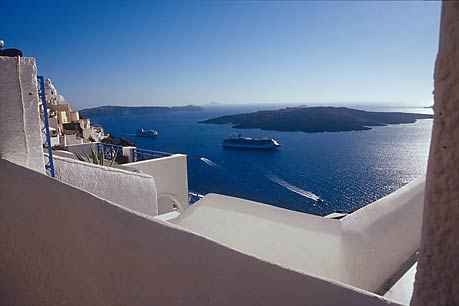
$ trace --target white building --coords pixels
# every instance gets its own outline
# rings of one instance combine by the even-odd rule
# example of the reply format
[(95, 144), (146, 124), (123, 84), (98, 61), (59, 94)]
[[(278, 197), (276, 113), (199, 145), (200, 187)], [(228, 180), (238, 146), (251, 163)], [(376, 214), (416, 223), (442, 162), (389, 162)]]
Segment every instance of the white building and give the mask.
[[(52, 144), (54, 145), (59, 143), (64, 146), (81, 143), (85, 140), (89, 141), (90, 140), (99, 141), (106, 137), (104, 130), (100, 127), (92, 127), (89, 119), (81, 119), (78, 111), (73, 109), (71, 105), (66, 102), (64, 96), (60, 95), (50, 79), (46, 79), (44, 85), (45, 89), (45, 93), (48, 109), (48, 115), (51, 122), (57, 121), (57, 127), (53, 127), (50, 123), (50, 127), (55, 128), (60, 137), (56, 139), (57, 135), (53, 135)], [(81, 127), (81, 135), (79, 135), (73, 130), (64, 129), (66, 126), (72, 123)]]
[(101, 126), (92, 126), (89, 118), (84, 118), (86, 119), (79, 119), (80, 126), (82, 130), (83, 138), (86, 140), (91, 140), (100, 141), (106, 137), (104, 130)]

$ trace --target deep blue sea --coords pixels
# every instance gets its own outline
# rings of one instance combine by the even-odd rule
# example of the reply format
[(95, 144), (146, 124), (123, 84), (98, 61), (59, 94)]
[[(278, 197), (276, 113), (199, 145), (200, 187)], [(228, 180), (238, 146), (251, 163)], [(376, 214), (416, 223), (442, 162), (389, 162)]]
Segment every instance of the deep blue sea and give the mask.
[[(228, 125), (219, 125), (197, 124), (198, 121), (222, 115), (242, 113), (257, 110), (282, 108), (272, 106), (234, 106), (206, 107), (203, 111), (174, 113), (162, 115), (95, 117), (90, 119), (102, 125), (106, 132), (118, 137), (124, 137), (136, 143), (137, 147), (167, 152), (187, 154), (189, 189), (204, 194), (211, 192), (240, 197), (294, 210), (319, 215), (325, 215), (336, 210), (351, 212), (392, 192), (416, 178), (425, 174), (432, 126), (432, 120), (420, 120), (413, 124), (395, 125), (376, 127), (368, 131), (328, 133), (315, 133), (264, 131), (256, 129), (237, 130)], [(240, 133), (245, 136), (276, 138), (283, 146), (277, 151), (256, 151), (225, 149), (221, 146), (223, 139), (231, 135)], [(134, 131), (141, 127), (147, 129), (156, 129), (160, 135), (155, 138), (137, 138)], [(430, 109), (406, 109), (376, 109), (380, 111), (395, 111), (433, 113)]]

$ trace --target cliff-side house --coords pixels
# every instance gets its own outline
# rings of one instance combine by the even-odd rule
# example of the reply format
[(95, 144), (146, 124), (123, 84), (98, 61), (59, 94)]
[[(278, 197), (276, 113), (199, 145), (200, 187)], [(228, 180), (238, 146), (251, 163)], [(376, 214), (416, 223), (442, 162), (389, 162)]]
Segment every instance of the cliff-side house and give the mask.
[[(73, 109), (71, 105), (67, 103), (63, 95), (58, 94), (57, 89), (51, 81), (50, 79), (46, 79), (44, 85), (48, 111), (47, 112), (51, 136), (51, 146), (61, 145), (63, 146), (82, 143), (92, 141), (99, 141), (106, 137), (103, 128), (99, 126), (91, 126), (91, 122), (89, 118), (80, 118), (79, 112), (77, 110)], [(40, 110), (43, 115), (43, 106), (40, 106)]]

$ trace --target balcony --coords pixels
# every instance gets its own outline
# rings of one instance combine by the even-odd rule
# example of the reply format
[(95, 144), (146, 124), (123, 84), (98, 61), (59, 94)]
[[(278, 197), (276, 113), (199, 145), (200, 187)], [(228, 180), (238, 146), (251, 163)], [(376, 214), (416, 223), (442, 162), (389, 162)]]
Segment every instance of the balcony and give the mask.
[[(63, 152), (57, 151), (57, 155), (61, 157), (76, 159), (76, 155), (89, 156), (97, 152), (103, 157), (105, 166), (111, 165), (112, 172), (116, 169), (124, 171), (148, 175), (153, 178), (157, 195), (158, 214), (164, 214), (175, 210), (184, 211), (189, 205), (187, 165), (186, 160), (186, 155), (168, 153), (142, 149), (134, 147), (125, 147), (97, 142), (67, 146), (68, 152)], [(74, 185), (79, 183), (84, 178), (61, 174), (60, 179), (65, 180)], [(63, 167), (64, 162), (58, 157), (56, 168)], [(103, 171), (107, 172), (111, 168), (101, 167), (99, 171)], [(86, 180), (90, 179), (82, 173)], [(134, 193), (133, 198), (139, 196)], [(128, 187), (124, 186), (125, 192)]]

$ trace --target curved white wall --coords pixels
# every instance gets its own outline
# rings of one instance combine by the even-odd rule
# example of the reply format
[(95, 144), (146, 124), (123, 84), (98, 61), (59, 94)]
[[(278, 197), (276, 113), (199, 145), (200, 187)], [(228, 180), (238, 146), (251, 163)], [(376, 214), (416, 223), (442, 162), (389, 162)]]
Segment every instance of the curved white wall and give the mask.
[(185, 209), (189, 206), (188, 201), (188, 187), (187, 166), (186, 155), (180, 154), (175, 154), (168, 157), (159, 158), (155, 159), (125, 164), (121, 166), (137, 169), (144, 173), (151, 175), (155, 179), (158, 197), (159, 214), (170, 212), (174, 203), (174, 202), (169, 199), (173, 198), (179, 201), (183, 209)]
[(82, 189), (100, 197), (136, 211), (155, 217), (158, 213), (157, 198), (155, 182), (151, 176), (119, 169), (106, 167), (58, 156), (54, 156), (54, 163), (56, 179), (63, 182)]
[(391, 277), (398, 276), (398, 270), (407, 270), (414, 262), (414, 256), (420, 245), (422, 221), (422, 215), (424, 203), (425, 177), (421, 177), (389, 195), (362, 208), (340, 220), (342, 227), (342, 248), (345, 274), (342, 275), (342, 280), (346, 283), (374, 292), (384, 293), (388, 288), (384, 285), (392, 283)]

